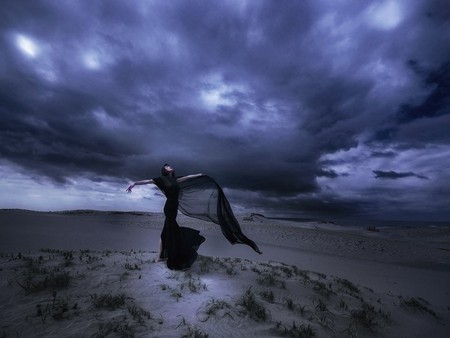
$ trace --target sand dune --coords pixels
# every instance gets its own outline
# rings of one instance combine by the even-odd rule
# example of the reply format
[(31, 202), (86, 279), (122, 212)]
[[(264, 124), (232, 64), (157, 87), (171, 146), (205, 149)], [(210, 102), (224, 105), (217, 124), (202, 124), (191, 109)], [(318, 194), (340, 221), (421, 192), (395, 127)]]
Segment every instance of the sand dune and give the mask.
[(155, 260), (158, 237), (163, 218), (162, 214), (99, 212), (42, 213), (6, 210), (0, 212), (1, 237), (0, 242), (0, 334), (5, 337), (234, 337), (265, 336), (322, 337), (421, 337), (425, 336), (446, 337), (450, 327), (450, 277), (449, 228), (383, 229), (379, 232), (322, 223), (295, 223), (258, 217), (241, 217), (240, 222), (245, 233), (259, 244), (264, 254), (259, 256), (243, 245), (229, 245), (222, 237), (217, 226), (180, 216), (180, 223), (201, 230), (207, 240), (199, 251), (200, 256), (191, 269), (184, 271), (169, 271), (164, 263)]

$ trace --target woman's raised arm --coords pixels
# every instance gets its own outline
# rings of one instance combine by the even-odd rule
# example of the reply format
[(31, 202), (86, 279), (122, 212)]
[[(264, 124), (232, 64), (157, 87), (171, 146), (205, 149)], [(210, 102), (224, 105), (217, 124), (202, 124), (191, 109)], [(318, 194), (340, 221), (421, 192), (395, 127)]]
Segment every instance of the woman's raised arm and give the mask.
[(204, 174), (200, 173), (198, 174), (189, 175), (181, 177), (180, 177), (176, 179), (177, 183), (180, 183), (189, 179), (195, 178), (197, 177), (204, 176)]
[(134, 186), (139, 185), (143, 185), (150, 184), (154, 183), (153, 179), (148, 179), (150, 180), (143, 180), (135, 182), (129, 186), (126, 190), (129, 193), (131, 193)]

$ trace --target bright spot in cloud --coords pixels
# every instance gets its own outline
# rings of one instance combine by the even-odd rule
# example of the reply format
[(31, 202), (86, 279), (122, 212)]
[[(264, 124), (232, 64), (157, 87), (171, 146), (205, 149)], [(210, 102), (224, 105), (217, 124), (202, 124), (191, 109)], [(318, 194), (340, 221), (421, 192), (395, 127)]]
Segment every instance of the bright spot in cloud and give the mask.
[(35, 42), (31, 39), (21, 34), (18, 34), (16, 38), (16, 43), (19, 49), (25, 54), (31, 57), (36, 57), (39, 51), (39, 49)]
[(392, 29), (398, 26), (403, 19), (402, 10), (400, 5), (397, 1), (391, 0), (387, 0), (380, 4), (376, 4), (369, 7), (368, 14), (370, 22), (372, 25), (378, 28), (387, 30)]
[(102, 108), (93, 111), (93, 115), (94, 117), (99, 123), (102, 127), (112, 129), (116, 128), (120, 128), (122, 124), (120, 120), (110, 115)]
[(200, 93), (200, 97), (202, 100), (208, 107), (213, 109), (220, 105), (225, 105), (230, 106), (236, 103), (235, 94), (244, 91), (241, 85), (225, 83), (220, 75), (215, 74), (207, 76), (204, 83), (203, 82), (204, 88)]
[(94, 70), (99, 69), (101, 66), (100, 59), (98, 55), (96, 53), (92, 52), (88, 52), (84, 54), (82, 58), (83, 60), (83, 62), (87, 68)]
[(209, 89), (201, 92), (201, 97), (205, 104), (211, 108), (215, 108), (219, 105), (231, 105), (232, 101), (228, 98), (226, 96), (228, 89), (227, 91), (227, 86), (226, 86), (222, 84), (214, 88)]

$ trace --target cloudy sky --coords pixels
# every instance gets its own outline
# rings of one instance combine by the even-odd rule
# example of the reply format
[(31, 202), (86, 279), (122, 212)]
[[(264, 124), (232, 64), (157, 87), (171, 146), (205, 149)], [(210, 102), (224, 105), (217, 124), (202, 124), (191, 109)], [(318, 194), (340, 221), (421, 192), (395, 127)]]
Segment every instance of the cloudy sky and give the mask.
[(0, 166), (1, 183), (0, 208), (22, 208), (40, 210), (85, 209), (158, 211), (164, 203), (160, 193), (150, 186), (137, 187), (130, 196), (124, 192), (131, 181), (158, 176), (162, 163), (171, 163), (179, 175), (201, 172), (210, 175), (222, 185), (235, 211), (304, 217), (351, 217), (450, 220), (450, 7), (445, 0), (400, 0), (202, 1), (3, 1), (0, 5)]

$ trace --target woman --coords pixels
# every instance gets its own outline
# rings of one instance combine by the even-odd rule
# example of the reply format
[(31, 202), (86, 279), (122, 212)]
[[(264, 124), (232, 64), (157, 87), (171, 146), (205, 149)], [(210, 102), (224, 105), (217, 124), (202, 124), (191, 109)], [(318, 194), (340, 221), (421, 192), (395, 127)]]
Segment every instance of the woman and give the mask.
[(220, 225), (223, 234), (231, 244), (247, 244), (256, 252), (262, 254), (257, 245), (242, 233), (240, 226), (233, 213), (230, 205), (221, 187), (211, 177), (201, 174), (190, 175), (176, 178), (173, 168), (165, 163), (161, 170), (161, 177), (136, 182), (127, 188), (127, 192), (131, 192), (135, 185), (156, 184), (165, 195), (167, 199), (164, 208), (165, 222), (161, 237), (159, 258), (163, 259), (167, 258), (167, 266), (171, 269), (184, 269), (189, 267), (195, 260), (197, 256), (197, 249), (205, 239), (195, 230), (179, 226), (176, 220), (178, 208), (184, 215), (215, 223)]
[(171, 269), (180, 270), (185, 269), (190, 267), (197, 257), (196, 249), (204, 242), (205, 238), (199, 235), (198, 231), (188, 228), (181, 228), (178, 224), (176, 220), (179, 202), (179, 194), (180, 188), (178, 183), (194, 178), (202, 176), (202, 174), (190, 175), (178, 178), (175, 177), (175, 173), (172, 167), (168, 164), (164, 164), (161, 170), (161, 176), (153, 179), (139, 181), (134, 183), (127, 188), (127, 192), (131, 193), (135, 185), (155, 184), (160, 188), (167, 198), (164, 208), (165, 220), (164, 227), (161, 234), (159, 260), (167, 259), (167, 266)]

